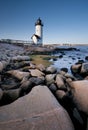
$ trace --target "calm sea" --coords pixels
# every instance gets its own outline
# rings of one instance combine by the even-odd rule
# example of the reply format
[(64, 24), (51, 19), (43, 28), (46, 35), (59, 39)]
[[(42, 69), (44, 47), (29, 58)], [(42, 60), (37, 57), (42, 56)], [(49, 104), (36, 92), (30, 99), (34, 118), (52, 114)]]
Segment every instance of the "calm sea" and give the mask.
[[(73, 46), (73, 47), (78, 49), (79, 50), (69, 51), (64, 51), (65, 55), (64, 53), (63, 58), (58, 58), (56, 62), (55, 60), (53, 66), (54, 66), (59, 69), (60, 69), (65, 67), (66, 69), (67, 67), (70, 73), (70, 69), (71, 65), (75, 64), (75, 63), (79, 61), (77, 60), (84, 60), (85, 62), (85, 57), (88, 56), (88, 46), (84, 46), (86, 45), (82, 46), (84, 45), (80, 46)], [(61, 48), (69, 48), (69, 46), (58, 46)], [(56, 55), (59, 56), (57, 55), (62, 55), (62, 53), (56, 53), (58, 54), (54, 54)]]

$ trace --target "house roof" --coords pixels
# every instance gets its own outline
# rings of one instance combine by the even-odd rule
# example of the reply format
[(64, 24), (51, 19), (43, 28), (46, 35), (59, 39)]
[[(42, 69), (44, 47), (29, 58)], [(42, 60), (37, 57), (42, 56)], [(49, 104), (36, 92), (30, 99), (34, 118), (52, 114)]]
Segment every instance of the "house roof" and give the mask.
[(40, 37), (38, 35), (34, 34), (33, 34), (31, 38), (34, 36), (38, 39), (40, 39)]

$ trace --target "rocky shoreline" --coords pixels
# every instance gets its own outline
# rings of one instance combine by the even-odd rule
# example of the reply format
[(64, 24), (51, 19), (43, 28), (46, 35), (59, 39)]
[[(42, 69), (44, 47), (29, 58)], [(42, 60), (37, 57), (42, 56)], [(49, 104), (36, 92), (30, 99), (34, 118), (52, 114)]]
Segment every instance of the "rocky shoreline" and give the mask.
[[(11, 49), (11, 46), (7, 45), (7, 50), (3, 48), (4, 49), (0, 50), (1, 57), (0, 58), (0, 105), (2, 108), (4, 104), (5, 105), (9, 104), (13, 102), (19, 98), (23, 96), (24, 96), (32, 91), (32, 89), (38, 85), (42, 86), (45, 85), (50, 90), (61, 105), (65, 108), (69, 115), (72, 121), (75, 128), (75, 130), (81, 129), (83, 130), (87, 130), (88, 112), (88, 103), (87, 99), (88, 93), (88, 63), (83, 61), (77, 63), (71, 66), (72, 75), (68, 73), (68, 69), (64, 68), (58, 71), (55, 67), (52, 66), (46, 67), (42, 64), (36, 65), (31, 63), (29, 55), (34, 50), (30, 51), (30, 50), (34, 48), (24, 47), (27, 49), (25, 49), (21, 47), (16, 47), (15, 50), (13, 46)], [(44, 50), (44, 48), (38, 53), (45, 52)], [(37, 48), (40, 50), (41, 47)], [(47, 48), (47, 50), (46, 52), (49, 52)], [(6, 54), (3, 55), (2, 52)], [(52, 48), (50, 51), (51, 52), (52, 52)], [(39, 50), (35, 51), (36, 52)]]

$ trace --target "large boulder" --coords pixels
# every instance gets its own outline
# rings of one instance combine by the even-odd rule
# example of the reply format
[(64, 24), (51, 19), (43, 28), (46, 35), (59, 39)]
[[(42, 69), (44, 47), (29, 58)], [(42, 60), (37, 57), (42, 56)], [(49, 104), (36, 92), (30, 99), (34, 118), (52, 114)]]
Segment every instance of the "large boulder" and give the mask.
[(79, 73), (86, 75), (88, 74), (88, 63), (83, 63), (81, 68), (81, 72)]
[(0, 110), (0, 130), (17, 130), (15, 129), (22, 130), (74, 130), (74, 127), (70, 118), (67, 112), (58, 102), (56, 99), (46, 86), (35, 86), (29, 94), (20, 98), (14, 102), (6, 106), (1, 107)]
[(46, 68), (46, 73), (51, 74), (53, 74), (57, 71), (55, 67), (51, 66), (50, 66)]
[(22, 80), (24, 77), (29, 77), (30, 75), (30, 73), (29, 72), (25, 72), (18, 70), (11, 70), (6, 72), (8, 73), (6, 74), (9, 74), (18, 79), (18, 80)]
[(31, 74), (31, 76), (37, 77), (41, 77), (45, 75), (44, 73), (37, 69), (29, 69), (29, 71)]
[(46, 84), (49, 85), (55, 82), (55, 79), (54, 81), (56, 74), (47, 74), (45, 77)]
[(75, 81), (69, 82), (69, 85), (71, 89), (73, 100), (73, 101), (78, 109), (83, 112), (87, 114), (88, 116), (88, 80), (82, 80), (78, 81)]
[(42, 64), (40, 64), (36, 66), (36, 68), (43, 72), (45, 71), (45, 66)]
[(55, 84), (54, 83), (50, 85), (49, 88), (54, 94), (57, 90), (57, 88)]
[(57, 74), (56, 77), (56, 82), (58, 89), (66, 89), (65, 84), (63, 78), (60, 74)]
[(32, 82), (29, 80), (22, 82), (21, 86), (19, 87), (22, 89), (23, 93), (25, 92), (29, 92), (32, 88)]

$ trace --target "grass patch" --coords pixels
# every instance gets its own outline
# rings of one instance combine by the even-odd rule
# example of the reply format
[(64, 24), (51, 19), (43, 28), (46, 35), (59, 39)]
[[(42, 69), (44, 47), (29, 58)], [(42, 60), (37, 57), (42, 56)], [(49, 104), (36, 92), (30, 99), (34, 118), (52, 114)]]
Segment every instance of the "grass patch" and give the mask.
[(50, 59), (59, 58), (57, 56), (45, 55), (30, 55), (31, 61), (33, 63), (37, 65), (40, 64), (42, 64), (46, 67), (52, 64), (54, 62), (49, 61)]

